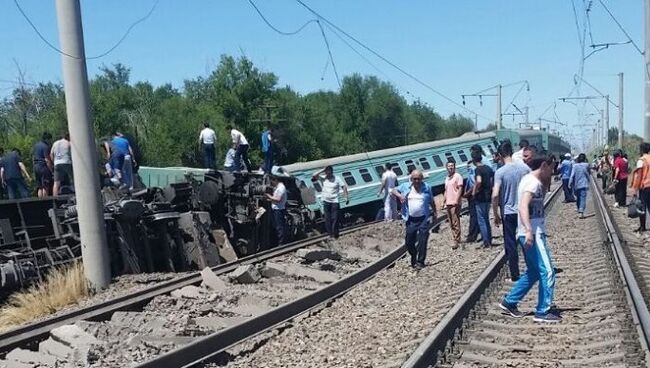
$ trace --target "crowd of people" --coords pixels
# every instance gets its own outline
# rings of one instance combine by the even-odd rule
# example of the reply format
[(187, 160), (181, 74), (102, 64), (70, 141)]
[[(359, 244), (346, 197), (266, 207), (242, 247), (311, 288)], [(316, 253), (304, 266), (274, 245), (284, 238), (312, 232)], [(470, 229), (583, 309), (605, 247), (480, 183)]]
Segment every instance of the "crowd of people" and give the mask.
[[(227, 125), (226, 130), (230, 133), (231, 145), (226, 153), (223, 166), (224, 170), (232, 172), (244, 169), (250, 173), (253, 168), (248, 156), (250, 146), (248, 140), (242, 132), (236, 129), (231, 125)], [(199, 143), (202, 147), (204, 168), (209, 169), (216, 169), (216, 159), (217, 135), (215, 131), (211, 128), (209, 123), (205, 122), (203, 128), (199, 134)], [(272, 137), (272, 129), (269, 125), (261, 134), (261, 151), (264, 157), (264, 161), (260, 168), (261, 171), (267, 174), (271, 173), (273, 165), (274, 141)]]

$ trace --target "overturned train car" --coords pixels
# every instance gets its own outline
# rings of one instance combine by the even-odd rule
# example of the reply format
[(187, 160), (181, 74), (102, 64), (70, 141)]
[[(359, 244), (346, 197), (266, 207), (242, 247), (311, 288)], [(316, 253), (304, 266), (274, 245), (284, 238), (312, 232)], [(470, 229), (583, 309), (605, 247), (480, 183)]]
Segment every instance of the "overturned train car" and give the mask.
[[(146, 272), (173, 272), (204, 268), (273, 247), (278, 244), (271, 227), (270, 203), (265, 195), (274, 189), (269, 185), (269, 178), (256, 174), (211, 171), (202, 173), (199, 181), (189, 172), (162, 188), (153, 186), (130, 192), (108, 187), (102, 189), (105, 222), (113, 275)], [(75, 196), (55, 198), (0, 201), (0, 291), (12, 290), (41, 279), (51, 268), (75, 261), (81, 256), (81, 242), (79, 235)], [(305, 205), (315, 200), (311, 190), (299, 188), (292, 177), (281, 177), (288, 191), (287, 218), (289, 241), (303, 237), (312, 230), (310, 213)]]

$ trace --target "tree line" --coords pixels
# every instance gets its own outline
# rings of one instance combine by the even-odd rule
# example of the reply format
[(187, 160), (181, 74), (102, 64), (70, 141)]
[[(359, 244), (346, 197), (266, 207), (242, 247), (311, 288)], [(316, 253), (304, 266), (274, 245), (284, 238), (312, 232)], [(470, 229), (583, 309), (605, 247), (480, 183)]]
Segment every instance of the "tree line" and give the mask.
[[(457, 115), (443, 117), (427, 104), (417, 100), (408, 102), (394, 86), (373, 76), (351, 75), (343, 77), (339, 91), (322, 91), (300, 94), (288, 86), (279, 86), (277, 75), (260, 69), (245, 57), (236, 58), (224, 55), (215, 69), (208, 75), (185, 80), (182, 88), (175, 88), (170, 84), (155, 86), (146, 81), (130, 82), (130, 68), (122, 64), (102, 67), (100, 73), (90, 81), (91, 105), (95, 133), (99, 140), (117, 129), (134, 137), (143, 154), (141, 164), (151, 166), (200, 166), (202, 161), (198, 141), (198, 134), (204, 122), (208, 121), (218, 134), (218, 164), (231, 142), (225, 125), (232, 124), (245, 134), (250, 141), (253, 162), (261, 162), (260, 135), (269, 121), (273, 126), (278, 149), (275, 161), (282, 164), (326, 158), (458, 136), (473, 129), (472, 119)], [(0, 147), (20, 149), (28, 166), (31, 147), (46, 130), (56, 137), (66, 130), (65, 99), (63, 87), (60, 83), (44, 82), (39, 84), (19, 83), (9, 96), (0, 101)]]

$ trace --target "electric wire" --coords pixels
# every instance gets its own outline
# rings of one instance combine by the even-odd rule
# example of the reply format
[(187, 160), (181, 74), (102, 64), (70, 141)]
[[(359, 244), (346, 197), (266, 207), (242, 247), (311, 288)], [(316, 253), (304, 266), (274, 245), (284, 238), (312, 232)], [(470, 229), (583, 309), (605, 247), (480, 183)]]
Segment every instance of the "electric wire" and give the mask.
[(357, 39), (323, 16), (310, 7), (301, 0), (296, 0), (298, 3), (321, 20), (328, 24), (366, 50), (417, 83), (454, 105), (466, 111), (491, 121), (492, 119), (479, 114), (457, 102), (431, 86), (380, 54), (376, 51)]
[(300, 32), (310, 24), (319, 21), (316, 19), (312, 19), (303, 24), (303, 25), (294, 31), (288, 32), (283, 31), (274, 26), (265, 16), (252, 0), (248, 0), (249, 4), (254, 8), (257, 13), (267, 25), (269, 27), (273, 30), (279, 34), (286, 36), (290, 36), (298, 34)]
[(621, 30), (636, 49), (639, 53), (639, 54), (644, 55), (644, 53), (639, 47), (633, 40), (625, 29), (610, 10), (606, 5), (603, 0), (598, 0), (605, 10), (616, 24), (619, 28)]
[(337, 69), (334, 59), (332, 54), (330, 45), (325, 33), (324, 29), (319, 20), (315, 21), (319, 27), (320, 30), (325, 44), (327, 49), (334, 73), (336, 77), (339, 88), (341, 88), (341, 83)]
[[(130, 25), (121, 38), (110, 48), (106, 51), (98, 55), (90, 57), (86, 57), (86, 60), (98, 59), (107, 55), (120, 46), (122, 42), (126, 39), (129, 34), (134, 27), (148, 19), (157, 7), (159, 0), (156, 0), (155, 2), (147, 14)], [(81, 59), (81, 58), (65, 52), (58, 48), (46, 39), (19, 4), (18, 0), (12, 0), (23, 17), (42, 41), (50, 48), (62, 55), (75, 59)]]

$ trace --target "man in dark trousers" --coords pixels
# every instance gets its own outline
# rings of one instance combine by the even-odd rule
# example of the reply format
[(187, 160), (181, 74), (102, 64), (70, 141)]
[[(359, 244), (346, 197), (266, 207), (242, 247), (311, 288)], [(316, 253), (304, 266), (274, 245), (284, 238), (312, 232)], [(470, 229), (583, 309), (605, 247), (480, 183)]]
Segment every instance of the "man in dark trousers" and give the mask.
[(492, 235), (489, 214), (490, 205), (492, 198), (492, 189), (494, 177), (494, 172), (491, 167), (485, 165), (482, 161), (482, 155), (478, 152), (472, 151), (472, 159), (476, 167), (475, 173), (476, 181), (473, 190), (473, 196), (476, 202), (476, 214), (482, 239), (482, 245), (478, 246), (477, 249), (484, 248), (488, 248), (492, 246)]
[(272, 210), (272, 222), (277, 234), (278, 245), (281, 245), (285, 243), (287, 234), (286, 227), (286, 221), (285, 217), (286, 213), (287, 191), (285, 185), (279, 180), (277, 176), (271, 176), (270, 179), (271, 184), (274, 188), (273, 194), (266, 194), (267, 198), (273, 203), (271, 204)]
[[(333, 167), (328, 165), (327, 167), (313, 174), (312, 179), (315, 180), (320, 179), (322, 187), (321, 195), (321, 199), (323, 206), (323, 214), (325, 222), (325, 226), (329, 236), (329, 240), (337, 239), (339, 234), (339, 220), (338, 213), (340, 192), (343, 191), (346, 201), (346, 205), (349, 204), (349, 194), (346, 184), (339, 177), (334, 175), (333, 171)], [(320, 177), (322, 173), (326, 174), (324, 178)]]
[(14, 148), (4, 156), (2, 166), (0, 169), (0, 180), (6, 185), (9, 199), (14, 199), (29, 198), (29, 192), (24, 179), (31, 180), (31, 178), (27, 171), (25, 166), (22, 161), (19, 149)]
[(34, 176), (38, 191), (37, 193), (39, 198), (50, 196), (53, 182), (52, 172), (53, 168), (53, 164), (50, 155), (50, 144), (52, 137), (51, 133), (45, 132), (42, 135), (42, 139), (35, 144), (33, 148), (32, 154), (33, 168)]
[(472, 161), (467, 162), (468, 177), (465, 181), (465, 186), (463, 192), (463, 196), (467, 199), (468, 203), (469, 219), (469, 226), (467, 236), (465, 242), (470, 243), (476, 242), (477, 239), (480, 232), (479, 230), (477, 217), (476, 216), (476, 203), (474, 198), (472, 194), (475, 183), (475, 171), (476, 167)]
[(394, 188), (392, 192), (402, 204), (402, 214), (406, 222), (406, 228), (405, 245), (411, 257), (411, 266), (417, 271), (421, 270), (425, 265), (429, 232), (430, 217), (436, 217), (436, 208), (430, 186), (424, 182), (423, 173), (416, 169), (411, 172), (410, 177), (410, 182), (401, 184), (398, 188)]
[(262, 132), (261, 137), (261, 149), (264, 155), (264, 159), (263, 170), (265, 174), (271, 174), (273, 163), (273, 145), (272, 134), (273, 132), (271, 127), (269, 126), (266, 130)]

